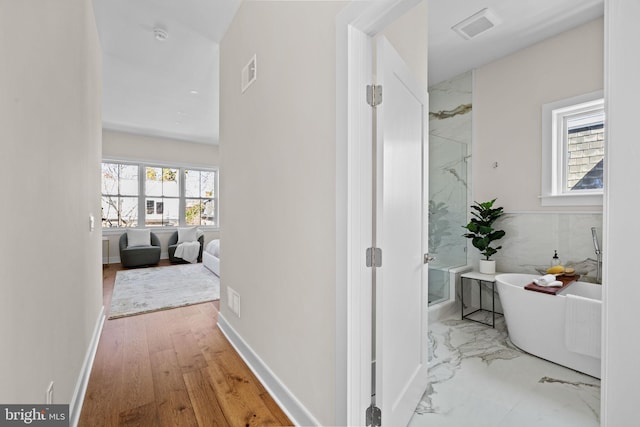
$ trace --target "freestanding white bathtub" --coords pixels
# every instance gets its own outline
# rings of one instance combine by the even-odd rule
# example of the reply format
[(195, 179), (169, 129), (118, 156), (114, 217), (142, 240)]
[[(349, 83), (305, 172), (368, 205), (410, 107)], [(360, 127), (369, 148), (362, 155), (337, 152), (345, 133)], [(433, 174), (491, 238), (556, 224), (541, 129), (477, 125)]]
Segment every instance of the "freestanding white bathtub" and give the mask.
[[(526, 274), (498, 274), (496, 278), (500, 299), (503, 309), (510, 340), (519, 348), (531, 354), (600, 379), (601, 363), (599, 355), (601, 328), (601, 311), (602, 289), (601, 285), (584, 282), (575, 282), (555, 295), (525, 290), (524, 287), (540, 276)], [(576, 321), (575, 301), (586, 306), (591, 312)], [(575, 343), (575, 337), (592, 342)], [(577, 297), (567, 297), (572, 294)]]

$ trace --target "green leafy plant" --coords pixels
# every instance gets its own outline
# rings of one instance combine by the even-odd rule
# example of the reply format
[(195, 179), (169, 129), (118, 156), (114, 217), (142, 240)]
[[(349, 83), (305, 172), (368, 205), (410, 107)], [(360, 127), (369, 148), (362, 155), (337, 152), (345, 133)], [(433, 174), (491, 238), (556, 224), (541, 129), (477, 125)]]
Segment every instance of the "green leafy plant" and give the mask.
[(494, 222), (504, 214), (502, 207), (493, 207), (496, 198), (492, 200), (482, 203), (475, 202), (471, 207), (471, 213), (472, 217), (469, 223), (462, 227), (469, 231), (463, 235), (472, 240), (472, 245), (479, 250), (482, 255), (488, 260), (502, 248), (502, 246), (492, 247), (491, 243), (504, 237), (506, 233), (502, 230), (495, 230), (493, 227)]

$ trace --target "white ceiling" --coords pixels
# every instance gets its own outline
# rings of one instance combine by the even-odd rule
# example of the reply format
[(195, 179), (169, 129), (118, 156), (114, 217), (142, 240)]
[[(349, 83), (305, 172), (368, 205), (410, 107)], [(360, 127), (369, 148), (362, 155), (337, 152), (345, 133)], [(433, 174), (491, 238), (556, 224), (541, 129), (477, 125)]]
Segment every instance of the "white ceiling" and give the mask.
[[(240, 4), (240, 0), (93, 0), (103, 57), (103, 126), (106, 128), (204, 143), (218, 143), (219, 44)], [(159, 42), (154, 36), (154, 27), (161, 27), (167, 31), (168, 39)]]
[[(219, 111), (219, 44), (242, 0), (93, 0), (103, 56), (103, 124), (105, 128), (203, 143), (218, 143)], [(429, 0), (429, 85), (433, 84), (489, 62), (603, 15), (603, 0)], [(487, 7), (502, 20), (501, 24), (469, 41), (463, 39), (450, 29), (453, 25)], [(164, 41), (155, 40), (153, 29), (159, 26), (167, 31), (169, 37)]]
[[(585, 23), (603, 15), (603, 0), (429, 0), (429, 47), (428, 60), (429, 86), (493, 61), (504, 56)], [(452, 26), (485, 8), (489, 8), (503, 22), (492, 29), (470, 40), (465, 40), (452, 30)]]

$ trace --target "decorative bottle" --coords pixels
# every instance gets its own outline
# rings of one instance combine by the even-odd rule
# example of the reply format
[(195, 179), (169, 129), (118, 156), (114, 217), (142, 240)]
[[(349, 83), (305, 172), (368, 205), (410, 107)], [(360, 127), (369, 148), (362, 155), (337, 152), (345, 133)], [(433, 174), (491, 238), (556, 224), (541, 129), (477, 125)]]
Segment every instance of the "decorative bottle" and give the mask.
[(550, 266), (552, 267), (554, 266), (561, 265), (561, 261), (557, 253), (557, 250), (554, 250), (554, 254), (551, 260)]

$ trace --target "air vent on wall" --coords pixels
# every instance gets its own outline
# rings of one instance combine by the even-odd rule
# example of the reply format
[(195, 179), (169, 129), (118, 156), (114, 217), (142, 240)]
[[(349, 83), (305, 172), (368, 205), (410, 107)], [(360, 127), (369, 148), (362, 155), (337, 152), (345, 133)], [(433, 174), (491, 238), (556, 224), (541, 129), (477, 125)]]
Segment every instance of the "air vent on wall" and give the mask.
[(241, 76), (242, 86), (242, 93), (244, 93), (251, 84), (256, 80), (257, 76), (257, 72), (256, 55), (254, 55), (246, 66), (242, 70)]
[(471, 39), (493, 28), (497, 25), (501, 23), (500, 19), (493, 13), (489, 9), (485, 8), (457, 24), (451, 28), (462, 37), (467, 40)]

